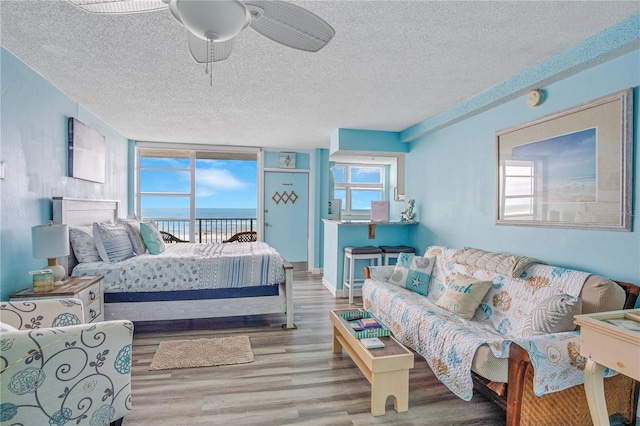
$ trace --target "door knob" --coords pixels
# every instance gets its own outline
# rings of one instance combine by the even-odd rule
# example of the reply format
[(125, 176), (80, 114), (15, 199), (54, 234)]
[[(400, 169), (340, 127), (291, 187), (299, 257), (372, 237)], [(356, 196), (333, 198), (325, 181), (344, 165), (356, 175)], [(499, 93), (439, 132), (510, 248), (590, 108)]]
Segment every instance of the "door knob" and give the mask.
[(269, 223), (265, 222), (264, 225), (266, 227), (270, 227), (271, 225)]

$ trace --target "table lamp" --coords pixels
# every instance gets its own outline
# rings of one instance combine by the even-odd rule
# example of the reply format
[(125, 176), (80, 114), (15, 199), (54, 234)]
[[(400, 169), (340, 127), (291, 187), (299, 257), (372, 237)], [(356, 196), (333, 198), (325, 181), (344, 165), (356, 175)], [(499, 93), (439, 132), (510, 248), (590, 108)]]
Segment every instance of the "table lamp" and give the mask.
[(60, 285), (67, 274), (62, 265), (58, 265), (57, 258), (69, 255), (70, 251), (69, 234), (68, 225), (60, 224), (54, 224), (51, 220), (48, 225), (41, 225), (32, 227), (32, 249), (34, 258), (48, 259), (48, 265), (45, 269), (52, 269), (54, 276), (54, 285)]

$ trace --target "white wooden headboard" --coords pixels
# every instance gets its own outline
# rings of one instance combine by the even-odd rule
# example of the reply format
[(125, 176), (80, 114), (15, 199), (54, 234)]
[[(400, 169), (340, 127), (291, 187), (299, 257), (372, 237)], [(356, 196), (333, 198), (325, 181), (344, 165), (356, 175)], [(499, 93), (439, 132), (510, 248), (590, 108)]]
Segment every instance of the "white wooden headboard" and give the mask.
[[(57, 224), (66, 224), (70, 227), (85, 226), (92, 226), (93, 222), (109, 223), (114, 222), (119, 216), (119, 200), (84, 199), (63, 197), (53, 197), (53, 221)], [(58, 259), (59, 263), (66, 268), (68, 274), (70, 275), (73, 268), (78, 263), (71, 248), (69, 257)]]

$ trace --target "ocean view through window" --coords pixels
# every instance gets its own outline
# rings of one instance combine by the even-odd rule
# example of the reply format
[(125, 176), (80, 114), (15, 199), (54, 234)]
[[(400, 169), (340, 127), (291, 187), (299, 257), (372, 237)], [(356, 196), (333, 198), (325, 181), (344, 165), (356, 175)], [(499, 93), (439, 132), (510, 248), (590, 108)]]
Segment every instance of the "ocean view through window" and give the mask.
[(160, 230), (169, 234), (179, 240), (191, 242), (224, 242), (238, 232), (256, 231), (257, 223), (256, 209), (257, 205), (257, 157), (255, 153), (241, 153), (140, 148), (138, 158), (138, 175), (137, 212), (143, 219), (155, 222)]

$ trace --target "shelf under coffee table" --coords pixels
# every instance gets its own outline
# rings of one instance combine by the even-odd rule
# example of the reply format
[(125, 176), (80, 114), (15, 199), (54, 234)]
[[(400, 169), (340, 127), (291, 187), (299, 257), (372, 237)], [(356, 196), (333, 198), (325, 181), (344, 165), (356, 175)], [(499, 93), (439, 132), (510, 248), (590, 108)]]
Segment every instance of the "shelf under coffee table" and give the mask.
[(330, 319), (333, 325), (333, 353), (341, 353), (344, 348), (363, 374), (371, 384), (371, 415), (376, 416), (385, 415), (386, 398), (390, 395), (394, 397), (394, 407), (397, 412), (403, 412), (408, 411), (409, 369), (414, 367), (414, 354), (392, 337), (379, 337), (385, 344), (385, 348), (373, 349), (367, 349), (347, 328), (344, 322), (340, 319), (339, 315), (348, 310), (330, 311)]

